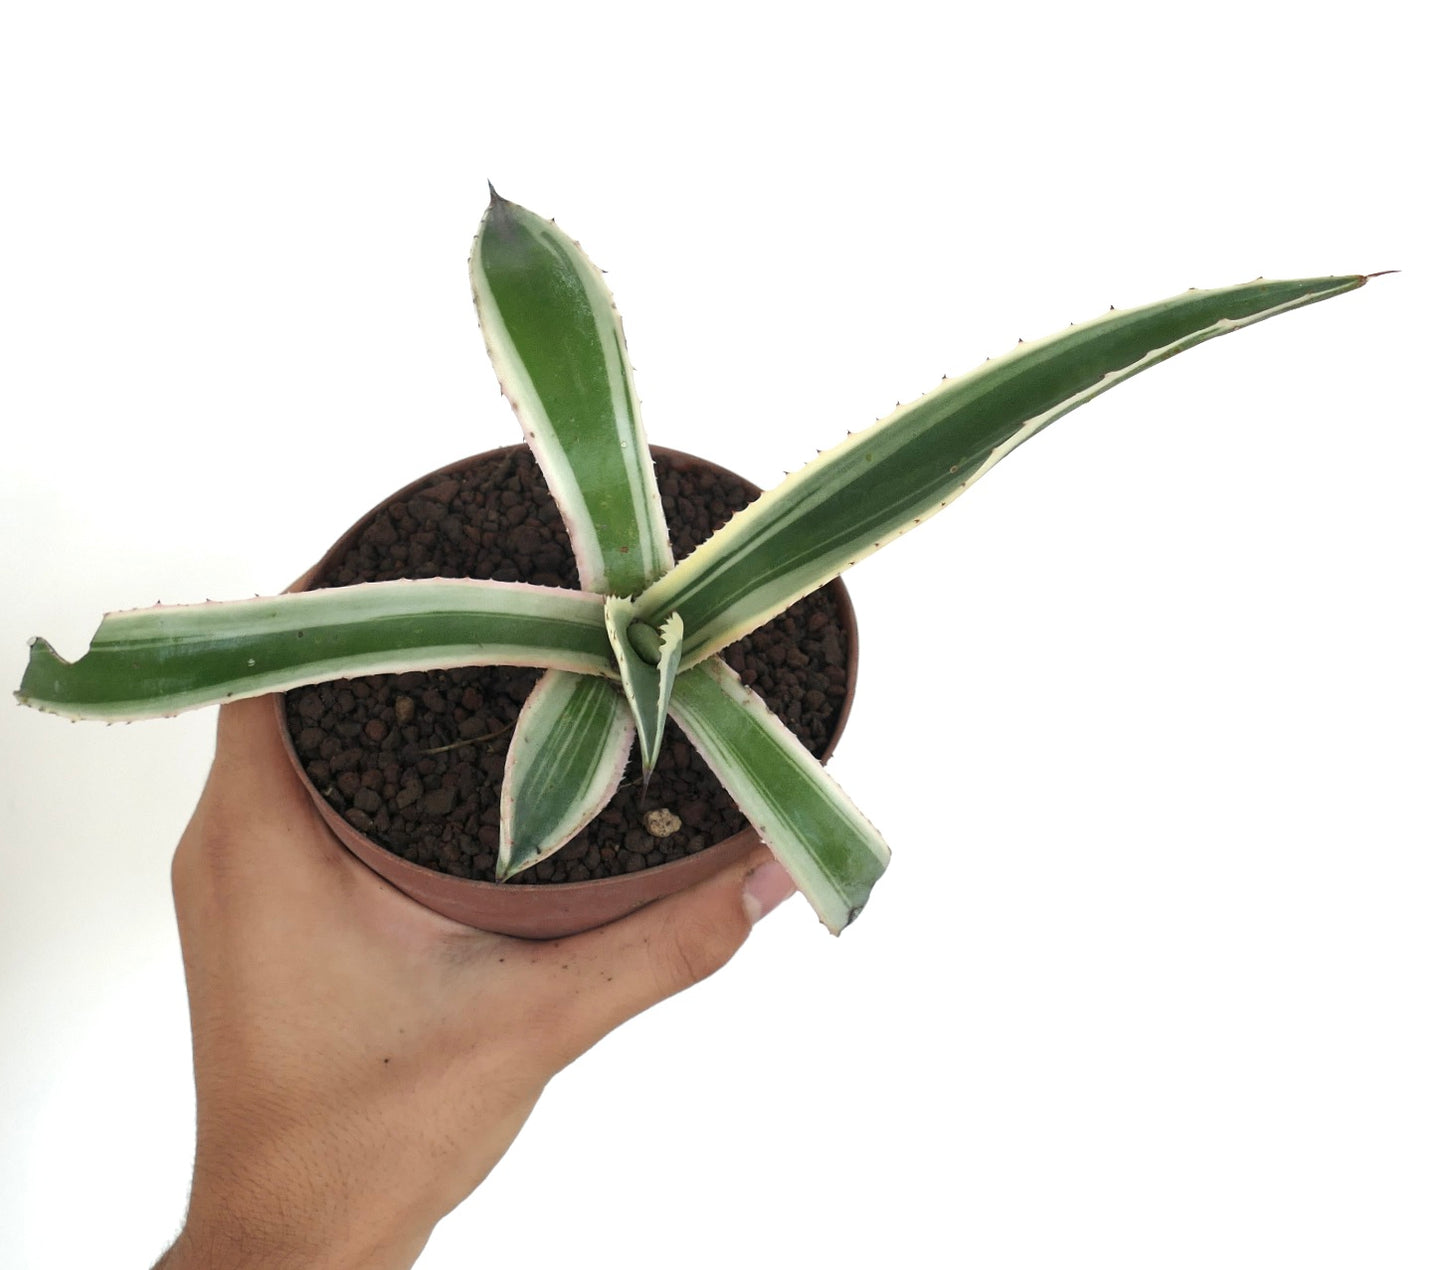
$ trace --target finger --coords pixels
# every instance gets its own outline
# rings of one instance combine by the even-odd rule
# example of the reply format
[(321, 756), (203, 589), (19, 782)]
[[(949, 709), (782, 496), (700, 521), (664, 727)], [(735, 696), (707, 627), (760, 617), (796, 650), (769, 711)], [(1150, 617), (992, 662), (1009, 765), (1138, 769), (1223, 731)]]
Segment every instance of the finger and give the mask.
[(309, 798), (287, 755), (276, 720), (275, 703), (271, 696), (261, 696), (227, 703), (221, 706), (218, 715), (216, 749), (213, 778), (219, 778), (228, 792), (237, 797), (256, 799), (259, 807), (276, 809), (280, 814), (293, 813), (303, 804), (309, 804)]
[(743, 943), (757, 921), (796, 889), (769, 852), (760, 850), (733, 867), (678, 894), (656, 902), (622, 920), (551, 945), (549, 955), (559, 972), (553, 986), (568, 996), (561, 1011), (570, 1057), (575, 1057), (621, 1023), (653, 1005), (705, 979), (726, 964)]

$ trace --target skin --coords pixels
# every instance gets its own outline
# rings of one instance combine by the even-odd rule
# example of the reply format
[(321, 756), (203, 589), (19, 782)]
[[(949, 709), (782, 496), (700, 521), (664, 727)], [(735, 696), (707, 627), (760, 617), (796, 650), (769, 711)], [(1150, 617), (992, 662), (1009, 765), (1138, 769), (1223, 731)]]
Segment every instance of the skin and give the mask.
[(197, 1147), (188, 1217), (178, 1241), (158, 1265), (167, 1269), (390, 1267), (412, 1266), (436, 1222), (476, 1188), (510, 1145), (549, 1080), (617, 1025), (718, 970), (742, 944), (754, 922), (792, 892), (792, 884), (765, 850), (699, 886), (598, 930), (544, 944), (478, 932), (423, 909), (340, 850), (287, 763), (263, 698), (221, 708), (215, 761), (205, 790), (175, 853), (172, 877), (192, 1022), (197, 1101)]

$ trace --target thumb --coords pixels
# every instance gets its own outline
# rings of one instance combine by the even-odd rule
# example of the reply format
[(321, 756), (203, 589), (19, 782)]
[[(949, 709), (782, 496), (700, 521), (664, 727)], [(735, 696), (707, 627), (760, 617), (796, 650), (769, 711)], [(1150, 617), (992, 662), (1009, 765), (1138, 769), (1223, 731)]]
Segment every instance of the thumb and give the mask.
[(611, 924), (553, 944), (551, 954), (574, 968), (591, 967), (590, 988), (584, 995), (574, 995), (568, 1010), (573, 1056), (580, 1054), (612, 1029), (651, 1006), (707, 978), (727, 963), (746, 939), (753, 925), (797, 889), (785, 871), (765, 848), (719, 874)]

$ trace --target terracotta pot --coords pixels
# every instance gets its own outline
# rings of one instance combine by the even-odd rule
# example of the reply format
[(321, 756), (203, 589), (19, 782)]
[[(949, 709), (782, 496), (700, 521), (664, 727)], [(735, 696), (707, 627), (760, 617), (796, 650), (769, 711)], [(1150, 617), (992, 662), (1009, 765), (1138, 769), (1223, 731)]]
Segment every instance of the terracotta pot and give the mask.
[[(328, 826), (346, 849), (408, 896), (436, 912), (473, 927), (508, 935), (537, 939), (557, 938), (599, 926), (694, 884), (737, 862), (760, 844), (751, 828), (684, 858), (635, 872), (585, 882), (500, 884), (456, 877), (405, 860), (368, 839), (338, 814), (307, 775), (293, 746), (285, 718), (284, 693), (274, 695), (275, 715), (289, 759)], [(316, 577), (331, 566), (379, 511), (441, 478), (483, 459), (524, 448), (516, 445), (465, 459), (432, 472), (389, 496), (359, 520), (291, 589), (308, 590)], [(846, 723), (854, 695), (857, 665), (857, 630), (852, 606), (842, 582), (834, 579), (830, 586), (847, 637), (846, 694), (823, 758), (831, 755)], [(654, 446), (652, 452), (670, 458), (676, 466), (723, 469), (688, 454)]]

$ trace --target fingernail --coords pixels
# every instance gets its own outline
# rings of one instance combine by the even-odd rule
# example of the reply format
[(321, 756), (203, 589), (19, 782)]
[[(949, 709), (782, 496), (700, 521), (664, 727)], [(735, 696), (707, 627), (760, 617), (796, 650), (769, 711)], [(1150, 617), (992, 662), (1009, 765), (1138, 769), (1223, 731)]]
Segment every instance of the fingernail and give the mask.
[(755, 924), (796, 891), (796, 886), (781, 865), (775, 859), (769, 859), (746, 875), (743, 894), (744, 907), (751, 923)]

